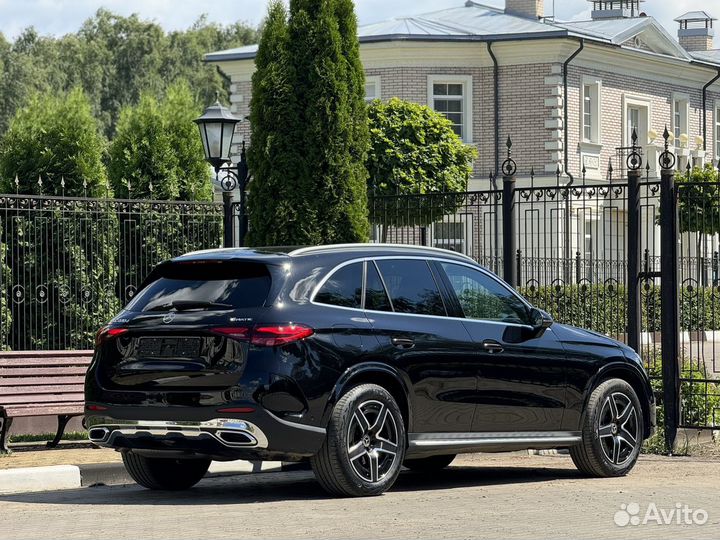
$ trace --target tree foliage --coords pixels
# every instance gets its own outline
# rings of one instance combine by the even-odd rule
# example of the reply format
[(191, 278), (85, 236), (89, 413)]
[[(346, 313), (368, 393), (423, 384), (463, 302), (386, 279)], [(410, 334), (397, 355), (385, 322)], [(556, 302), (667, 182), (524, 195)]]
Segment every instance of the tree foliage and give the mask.
[(121, 112), (116, 134), (110, 146), (108, 167), (111, 185), (116, 195), (121, 198), (133, 198), (175, 200), (210, 200), (212, 196), (212, 187), (209, 168), (204, 160), (202, 146), (193, 119), (200, 115), (201, 109), (186, 82), (179, 82), (169, 88), (164, 99), (160, 102), (150, 93), (142, 94), (138, 105), (125, 107)]
[[(366, 175), (364, 164), (367, 147), (367, 122), (364, 101), (364, 73), (359, 60), (357, 25), (352, 2), (348, 0), (291, 0), (288, 17), (276, 2), (271, 5), (260, 46), (253, 84), (251, 116), (253, 149), (249, 157), (254, 176), (249, 203), (252, 227), (249, 240), (254, 244), (314, 244), (361, 241), (368, 238)], [(281, 85), (274, 89), (265, 82), (265, 76)]]
[[(113, 316), (120, 304), (111, 292), (116, 280), (117, 227), (105, 226), (116, 221), (116, 216), (99, 202), (86, 206), (77, 201), (59, 202), (46, 199), (46, 204), (38, 205), (33, 212), (9, 210), (2, 215), (3, 242), (9, 246), (8, 257), (15, 288), (10, 306), (12, 325), (8, 343), (14, 348), (53, 349), (69, 343), (71, 347), (87, 343), (98, 324)], [(106, 141), (82, 90), (76, 89), (65, 95), (35, 95), (26, 106), (18, 111), (0, 142), (0, 191), (15, 192), (14, 177), (19, 179), (19, 193), (35, 195), (96, 196), (105, 195), (107, 178), (103, 160), (106, 149)], [(27, 306), (43, 306), (32, 310)]]
[(695, 232), (701, 235), (710, 235), (720, 233), (720, 177), (717, 170), (712, 163), (707, 163), (704, 168), (696, 167), (685, 173), (676, 176), (676, 183), (678, 187), (678, 204), (679, 226), (681, 232)]
[[(478, 153), (474, 148), (466, 145), (452, 129), (450, 121), (440, 114), (427, 107), (393, 97), (386, 103), (376, 100), (371, 103), (368, 112), (370, 144), (366, 165), (369, 173), (369, 183), (372, 196), (420, 195), (466, 192), (468, 180), (472, 172), (472, 162)], [(409, 208), (395, 208), (391, 199), (383, 202), (383, 223), (398, 225), (427, 225), (440, 216), (455, 212), (459, 198), (451, 196), (439, 199), (433, 196), (432, 208), (419, 205)], [(402, 204), (399, 198), (397, 204)]]
[(9, 297), (10, 269), (6, 262), (6, 256), (8, 248), (7, 244), (4, 242), (2, 220), (0, 220), (0, 351), (8, 348), (7, 344), (12, 322), (11, 313), (9, 307)]
[(0, 140), (0, 193), (16, 193), (15, 178), (19, 180), (18, 192), (22, 194), (41, 194), (87, 196), (104, 196), (106, 191), (106, 173), (103, 161), (107, 144), (92, 113), (90, 105), (82, 89), (76, 89), (67, 94), (35, 94), (27, 105), (20, 109), (12, 120), (9, 129)]
[(211, 51), (231, 48), (257, 42), (257, 31), (244, 23), (235, 23), (226, 26), (210, 23), (203, 16), (185, 31), (165, 32), (158, 23), (141, 20), (136, 14), (126, 18), (102, 9), (84, 23), (78, 32), (56, 37), (41, 36), (32, 28), (28, 28), (12, 44), (0, 38), (0, 135), (6, 130), (11, 119), (33, 93), (57, 92), (62, 93), (76, 87), (82, 88), (89, 97), (94, 115), (100, 119), (104, 133), (108, 136), (112, 135), (121, 110), (126, 106), (137, 102), (142, 93), (148, 92), (159, 98), (173, 81), (184, 79), (188, 81), (202, 103), (209, 103), (217, 92), (227, 98), (226, 82), (213, 66), (203, 63), (203, 55)]

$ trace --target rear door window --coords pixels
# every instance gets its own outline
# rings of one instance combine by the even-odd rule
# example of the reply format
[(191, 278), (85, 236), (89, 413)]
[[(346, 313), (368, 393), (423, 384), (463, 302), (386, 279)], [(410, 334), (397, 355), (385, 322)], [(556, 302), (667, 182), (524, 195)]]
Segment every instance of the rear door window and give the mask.
[(395, 312), (414, 314), (445, 316), (446, 312), (441, 296), (429, 266), (425, 260), (405, 259), (398, 259), (396, 260), (378, 260), (377, 264), (391, 300)]
[(341, 268), (336, 271), (328, 278), (315, 296), (314, 301), (318, 303), (336, 306), (361, 309), (362, 295), (363, 263), (359, 262), (348, 265)]
[(270, 272), (266, 265), (261, 263), (245, 263), (214, 261), (201, 261), (190, 263), (172, 263), (159, 267), (151, 274), (150, 281), (125, 308), (130, 311), (140, 312), (179, 309), (237, 309), (263, 306), (267, 300), (272, 281)]
[(367, 261), (366, 282), (365, 309), (377, 311), (393, 311), (386, 291), (377, 269), (373, 261)]

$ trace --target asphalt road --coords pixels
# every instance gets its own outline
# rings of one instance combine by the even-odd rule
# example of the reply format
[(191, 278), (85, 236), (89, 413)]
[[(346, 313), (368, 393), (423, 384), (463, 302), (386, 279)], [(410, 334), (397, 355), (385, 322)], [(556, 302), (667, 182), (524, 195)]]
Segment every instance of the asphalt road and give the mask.
[[(428, 477), (404, 471), (393, 490), (380, 497), (360, 499), (336, 499), (326, 496), (308, 471), (300, 471), (203, 480), (192, 490), (180, 493), (149, 492), (136, 486), (95, 487), (69, 491), (0, 496), (0, 538), (90, 538), (94, 540), (152, 538), (224, 538), (490, 538), (720, 538), (720, 460), (643, 457), (630, 476), (618, 479), (585, 479), (578, 474), (566, 456), (478, 455), (458, 458), (452, 467)], [(678, 507), (697, 511), (695, 517), (706, 524), (677, 524), (675, 514), (669, 516), (673, 524), (656, 523)], [(643, 524), (651, 503), (657, 511)], [(631, 514), (621, 510), (624, 504)]]

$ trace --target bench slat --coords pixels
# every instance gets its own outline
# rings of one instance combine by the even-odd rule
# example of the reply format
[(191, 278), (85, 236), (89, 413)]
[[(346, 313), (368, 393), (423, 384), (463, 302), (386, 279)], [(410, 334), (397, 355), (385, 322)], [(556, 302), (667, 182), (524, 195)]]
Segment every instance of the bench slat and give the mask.
[(39, 385), (45, 385), (49, 384), (60, 385), (74, 385), (78, 384), (82, 385), (85, 381), (85, 377), (81, 376), (70, 376), (62, 377), (58, 376), (50, 377), (41, 377), (18, 377), (0, 378), (0, 394), (5, 392), (4, 388), (11, 388), (25, 386), (30, 386), (35, 387)]
[(92, 360), (92, 357), (78, 357), (76, 358), (28, 358), (6, 359), (0, 358), (0, 368), (14, 368), (34, 366), (86, 366), (90, 364)]
[(82, 393), (84, 390), (84, 384), (79, 384), (61, 385), (55, 384), (49, 385), (39, 385), (31, 387), (25, 386), (12, 387), (0, 389), (0, 400), (3, 396), (12, 395), (28, 395), (78, 393)]
[(0, 378), (34, 376), (41, 377), (43, 376), (58, 375), (64, 376), (69, 375), (85, 375), (87, 368), (86, 366), (73, 366), (71, 367), (31, 368), (20, 368), (14, 369), (0, 368)]
[(84, 395), (81, 391), (76, 393), (37, 394), (31, 393), (11, 395), (0, 395), (0, 405), (2, 406), (12, 404), (25, 404), (32, 405), (41, 403), (54, 402), (62, 403), (63, 402), (84, 402)]
[(21, 417), (44, 416), (64, 415), (65, 414), (76, 416), (84, 414), (84, 403), (54, 403), (39, 407), (34, 406), (30, 407), (26, 406), (9, 406), (4, 408), (9, 417)]
[(6, 351), (0, 352), (0, 359), (7, 358), (48, 358), (46, 357), (68, 358), (88, 356), (92, 356), (95, 352), (92, 350), (44, 350), (40, 351)]

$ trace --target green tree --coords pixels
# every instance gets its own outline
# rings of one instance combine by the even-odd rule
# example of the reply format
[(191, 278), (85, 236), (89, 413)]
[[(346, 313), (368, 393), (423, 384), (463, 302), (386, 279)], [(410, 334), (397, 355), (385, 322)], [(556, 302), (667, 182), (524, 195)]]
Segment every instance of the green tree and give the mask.
[[(263, 87), (260, 74), (256, 74), (251, 109), (253, 146), (257, 143), (261, 147), (250, 154), (250, 165), (254, 173), (250, 204), (251, 217), (263, 213), (262, 222), (253, 221), (250, 241), (254, 244), (314, 244), (362, 241), (368, 237), (366, 172), (363, 165), (367, 149), (367, 119), (364, 104), (364, 75), (359, 59), (356, 21), (351, 0), (292, 0), (286, 26), (284, 12), (272, 5), (264, 30), (258, 66), (260, 73), (271, 73), (291, 89), (283, 104), (263, 112), (268, 96), (268, 87)], [(268, 175), (265, 160), (273, 159), (277, 168), (275, 175)], [(278, 109), (283, 109), (284, 115), (278, 122)], [(275, 59), (271, 58), (272, 50), (280, 53)], [(283, 178), (284, 186), (275, 181)]]
[[(49, 349), (88, 347), (96, 328), (120, 308), (112, 292), (116, 281), (117, 227), (114, 214), (102, 203), (45, 198), (32, 212), (9, 210), (2, 215), (3, 242), (12, 250), (9, 258), (14, 282), (7, 285), (18, 287), (10, 305), (12, 324), (9, 342), (14, 347)], [(106, 193), (106, 173), (103, 161), (106, 143), (92, 114), (90, 104), (81, 90), (75, 90), (66, 95), (37, 95), (17, 113), (0, 142), (0, 179), (2, 191), (15, 191), (14, 178), (19, 178), (19, 193), (38, 195), (97, 196)]]
[(193, 119), (200, 115), (201, 108), (193, 96), (187, 82), (179, 82), (169, 88), (161, 103), (150, 93), (142, 95), (138, 104), (124, 108), (121, 112), (116, 134), (110, 146), (108, 167), (111, 184), (115, 193), (121, 198), (152, 198), (168, 200), (212, 200), (212, 187), (209, 169), (203, 158), (203, 149)]
[[(150, 93), (142, 95), (138, 104), (124, 108), (120, 115), (116, 135), (110, 146), (109, 175), (113, 189), (119, 198), (195, 201), (212, 201), (213, 191), (209, 166), (205, 161), (201, 142), (193, 119), (200, 115), (201, 108), (193, 96), (187, 82), (178, 82), (169, 88), (164, 99), (160, 102)], [(124, 257), (120, 263), (120, 276), (118, 294), (122, 297), (127, 286), (137, 286), (149, 270), (149, 266), (199, 247), (193, 240), (197, 231), (183, 220), (182, 206), (165, 205), (160, 212), (149, 204), (134, 203), (130, 211), (119, 214)]]
[(712, 163), (708, 163), (702, 168), (696, 167), (676, 176), (676, 183), (678, 187), (678, 206), (679, 228), (681, 233), (690, 233), (695, 235), (698, 262), (696, 266), (698, 283), (700, 283), (702, 268), (702, 259), (708, 255), (704, 247), (707, 236), (720, 234), (720, 194), (719, 183), (720, 177), (717, 170)]
[(76, 89), (67, 94), (36, 94), (18, 111), (9, 128), (0, 141), (0, 192), (14, 193), (16, 189), (14, 182), (16, 175), (19, 180), (18, 192), (22, 194), (39, 194), (104, 196), (106, 192), (106, 171), (103, 161), (106, 149), (106, 142), (92, 114), (89, 102), (82, 90)]
[(210, 23), (202, 16), (190, 29), (167, 33), (156, 23), (142, 20), (136, 15), (124, 18), (101, 8), (95, 15), (87, 20), (77, 32), (58, 37), (40, 36), (32, 27), (27, 29), (12, 43), (0, 37), (0, 135), (6, 130), (12, 117), (33, 93), (66, 92), (76, 87), (82, 88), (89, 97), (93, 112), (101, 122), (104, 134), (112, 136), (121, 110), (128, 105), (137, 103), (141, 93), (150, 93), (159, 99), (174, 80), (186, 79), (203, 103), (209, 103), (216, 91), (227, 98), (228, 83), (214, 66), (203, 62), (203, 55), (210, 51), (226, 49), (257, 42), (257, 30), (243, 23), (224, 25)]
[(384, 225), (427, 225), (456, 210), (462, 199), (448, 194), (466, 192), (468, 180), (472, 172), (472, 163), (477, 154), (476, 148), (464, 144), (453, 130), (451, 122), (442, 115), (427, 107), (392, 97), (386, 104), (376, 99), (368, 108), (368, 118), (370, 129), (370, 147), (366, 164), (369, 175), (370, 190), (374, 197), (403, 195), (433, 195), (408, 202), (407, 198), (387, 198), (374, 201), (372, 221)]

